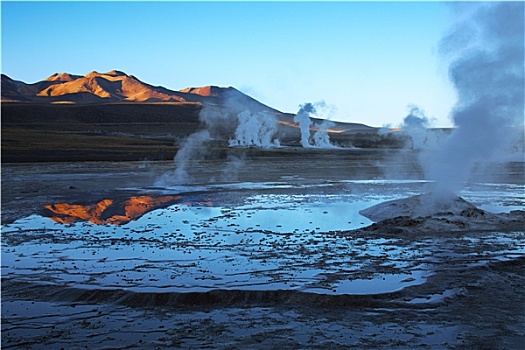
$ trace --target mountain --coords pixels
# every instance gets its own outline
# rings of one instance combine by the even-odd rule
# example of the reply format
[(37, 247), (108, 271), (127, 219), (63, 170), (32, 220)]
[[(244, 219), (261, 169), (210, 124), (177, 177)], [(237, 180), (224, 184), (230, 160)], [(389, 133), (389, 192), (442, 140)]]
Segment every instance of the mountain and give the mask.
[(29, 85), (22, 82), (14, 80), (3, 74), (1, 76), (1, 98), (2, 102), (7, 101), (28, 101), (30, 96), (34, 95), (34, 90), (30, 89)]
[[(74, 77), (65, 73), (47, 78), (46, 81), (57, 81), (57, 83), (49, 86), (39, 91), (36, 95), (40, 97), (60, 97), (72, 102), (83, 102), (76, 99), (76, 94), (90, 94), (108, 102), (159, 102), (163, 101), (170, 102), (183, 102), (187, 101), (177, 92), (161, 88), (155, 88), (144, 83), (133, 76), (129, 76), (122, 72), (114, 70), (106, 73), (99, 73), (94, 71), (82, 77)], [(65, 77), (67, 79), (53, 80), (55, 76)]]
[(169, 102), (173, 103), (182, 102), (217, 105), (225, 103), (230, 100), (235, 101), (231, 104), (241, 104), (257, 110), (263, 110), (280, 113), (280, 112), (261, 103), (232, 87), (207, 86), (203, 87), (190, 87), (177, 91), (172, 90), (159, 86), (153, 86), (143, 82), (133, 76), (117, 70), (113, 70), (107, 73), (91, 72), (83, 76), (66, 73), (56, 73), (45, 79), (36, 83), (30, 84), (14, 80), (2, 73), (1, 80), (2, 84), (1, 97), (2, 102), (47, 103), (93, 104), (104, 103), (150, 103)]
[[(237, 115), (247, 110), (252, 114), (263, 112), (273, 115), (278, 123), (277, 136), (283, 146), (299, 147), (300, 131), (293, 114), (283, 113), (264, 104), (232, 87), (205, 86), (201, 87), (189, 87), (176, 91), (142, 82), (136, 77), (117, 70), (104, 73), (91, 72), (83, 76), (64, 73), (56, 73), (40, 81), (30, 84), (1, 75), (1, 101), (2, 128), (1, 136), (1, 162), (66, 161), (108, 161), (145, 159), (158, 160), (172, 159), (182, 143), (189, 135), (203, 128), (213, 118), (213, 125), (207, 125), (212, 134), (211, 147), (215, 147), (219, 156), (227, 156), (229, 140), (235, 133), (239, 123)], [(334, 122), (328, 131), (332, 142), (341, 146), (372, 147), (390, 146), (400, 144), (397, 139), (376, 136), (376, 130), (363, 124)], [(316, 125), (311, 125), (311, 134), (317, 132)], [(312, 122), (320, 124), (320, 120), (312, 118)]]
[(190, 87), (180, 90), (180, 92), (194, 94), (202, 96), (219, 96), (221, 92), (219, 87), (212, 86), (204, 86), (206, 87), (194, 88), (190, 88)]
[(76, 75), (72, 75), (68, 73), (56, 73), (44, 80), (47, 81), (52, 81), (65, 82), (72, 81), (76, 79), (81, 78), (81, 76)]

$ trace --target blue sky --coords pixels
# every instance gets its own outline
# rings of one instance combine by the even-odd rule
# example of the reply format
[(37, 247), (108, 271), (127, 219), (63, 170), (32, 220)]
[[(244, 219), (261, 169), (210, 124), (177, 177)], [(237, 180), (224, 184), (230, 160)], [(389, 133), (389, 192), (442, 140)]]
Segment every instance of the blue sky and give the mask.
[(450, 126), (449, 113), (455, 102), (455, 92), (447, 76), (447, 66), (438, 53), (439, 41), (451, 25), (453, 18), (448, 4), (441, 2), (111, 2), (2, 2), (2, 72), (14, 79), (31, 83), (41, 80), (59, 71), (82, 75), (94, 70), (101, 72), (117, 69), (133, 75), (145, 82), (177, 90), (190, 86), (218, 85), (233, 86), (266, 104), (285, 112), (296, 113), (301, 103), (322, 101), (336, 108), (332, 120), (363, 123), (374, 126), (398, 125), (408, 112), (408, 106), (414, 104), (423, 109), (428, 117), (435, 119), (434, 126)]

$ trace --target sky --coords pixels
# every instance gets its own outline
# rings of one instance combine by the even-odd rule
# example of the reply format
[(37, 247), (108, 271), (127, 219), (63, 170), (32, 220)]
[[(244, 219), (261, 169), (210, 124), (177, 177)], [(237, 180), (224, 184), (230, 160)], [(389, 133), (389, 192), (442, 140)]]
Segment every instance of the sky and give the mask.
[(323, 117), (337, 121), (362, 123), (373, 126), (399, 126), (413, 104), (422, 109), (435, 127), (452, 126), (449, 115), (457, 96), (449, 80), (447, 62), (439, 55), (439, 43), (454, 21), (450, 4), (443, 2), (114, 2), (18, 2), (1, 1), (1, 71), (13, 79), (32, 84), (60, 71), (83, 76), (91, 71), (106, 72), (116, 69), (136, 77), (146, 83), (175, 90), (209, 85), (232, 86), (265, 104), (284, 112), (297, 113), (300, 105), (309, 102), (323, 102), (332, 107), (332, 113)]

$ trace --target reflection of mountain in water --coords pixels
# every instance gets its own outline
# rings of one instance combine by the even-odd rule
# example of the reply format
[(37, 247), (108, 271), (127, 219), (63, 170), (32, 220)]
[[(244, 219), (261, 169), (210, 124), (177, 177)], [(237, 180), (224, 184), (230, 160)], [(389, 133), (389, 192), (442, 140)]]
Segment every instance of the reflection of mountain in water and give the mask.
[(78, 221), (85, 221), (97, 224), (106, 224), (121, 225), (137, 219), (149, 212), (156, 209), (166, 207), (172, 204), (180, 202), (180, 196), (162, 196), (158, 197), (144, 196), (134, 196), (123, 200), (105, 199), (93, 204), (81, 205), (83, 204), (57, 203), (44, 206), (45, 210), (43, 214), (58, 223), (69, 224)]

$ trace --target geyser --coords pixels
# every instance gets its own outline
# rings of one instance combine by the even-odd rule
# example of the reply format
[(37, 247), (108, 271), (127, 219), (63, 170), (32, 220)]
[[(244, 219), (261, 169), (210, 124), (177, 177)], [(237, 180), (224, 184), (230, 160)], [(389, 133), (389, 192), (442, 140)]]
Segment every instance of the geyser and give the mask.
[[(423, 208), (429, 214), (437, 209), (449, 206), (458, 201), (457, 194), (468, 180), (474, 167), (481, 167), (491, 162), (501, 162), (509, 159), (508, 150), (521, 138), (519, 142), (523, 143), (524, 102), (525, 91), (524, 62), (525, 35), (524, 30), (524, 2), (507, 2), (503, 3), (491, 3), (452, 5), (456, 10), (467, 11), (461, 14), (462, 20), (441, 40), (440, 47), (441, 54), (450, 61), (449, 75), (457, 93), (457, 101), (451, 113), (454, 128), (448, 137), (436, 130), (428, 130), (429, 120), (419, 108), (412, 106), (409, 114), (399, 129), (412, 137), (412, 143), (410, 147), (418, 152), (418, 160), (426, 179), (430, 181), (430, 194), (392, 202), (389, 207), (387, 202), (375, 209), (394, 215), (392, 208), (403, 209), (409, 203), (416, 204), (413, 212), (418, 213)], [(523, 144), (518, 147), (523, 162)], [(410, 212), (408, 208), (400, 216)]]
[(427, 148), (430, 145), (428, 144), (429, 138), (429, 130), (430, 122), (428, 118), (422, 110), (416, 106), (412, 105), (409, 106), (410, 110), (408, 115), (404, 118), (403, 122), (400, 126), (400, 130), (410, 136), (412, 142), (411, 147), (412, 149), (419, 150)]
[(523, 133), (524, 111), (524, 2), (504, 2), (498, 3), (464, 4), (460, 6), (453, 5), (457, 10), (473, 6), (467, 18), (458, 24), (450, 34), (443, 38), (440, 47), (441, 53), (450, 58), (449, 75), (457, 93), (457, 102), (451, 114), (455, 127), (450, 136), (435, 150), (429, 150), (422, 163), (427, 179), (435, 181), (434, 193), (448, 193), (458, 191), (467, 180), (475, 163), (500, 160), (510, 143), (516, 141), (516, 132)]
[[(204, 159), (210, 152), (208, 145), (213, 141), (225, 142), (229, 140), (229, 146), (252, 146), (266, 148), (279, 147), (279, 140), (274, 137), (278, 129), (278, 125), (275, 115), (262, 111), (249, 100), (244, 99), (234, 90), (225, 92), (222, 105), (204, 105), (199, 114), (199, 119), (206, 127), (188, 136), (182, 144), (174, 159), (176, 167), (174, 171), (164, 174), (154, 182), (156, 186), (176, 185), (194, 182), (188, 172), (188, 166), (191, 162), (198, 162)], [(244, 157), (228, 155), (226, 163), (220, 177), (221, 181), (236, 180), (238, 171), (244, 165)], [(217, 180), (213, 177), (210, 181)]]
[(298, 124), (300, 129), (301, 135), (301, 144), (303, 148), (307, 148), (311, 147), (310, 142), (310, 127), (311, 123), (310, 114), (315, 112), (315, 108), (312, 103), (306, 103), (301, 105), (299, 110), (294, 117), (294, 122)]
[[(322, 113), (326, 110), (329, 110), (328, 106), (323, 102), (318, 102), (314, 104), (310, 103), (306, 103), (300, 106), (300, 109), (294, 117), (294, 122), (298, 124), (301, 132), (301, 144), (303, 148), (310, 148), (314, 147), (319, 148), (335, 148), (330, 141), (328, 130), (334, 124), (328, 120), (327, 113)], [(314, 123), (311, 119), (312, 115), (325, 119), (322, 123)], [(313, 134), (312, 144), (311, 142), (310, 129), (312, 125), (318, 130)]]
[(229, 146), (255, 146), (265, 148), (278, 147), (280, 144), (278, 139), (274, 139), (274, 136), (277, 131), (277, 122), (274, 116), (268, 113), (260, 112), (253, 114), (247, 110), (237, 114), (238, 121), (238, 125), (235, 132), (235, 138), (229, 141)]

